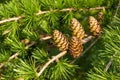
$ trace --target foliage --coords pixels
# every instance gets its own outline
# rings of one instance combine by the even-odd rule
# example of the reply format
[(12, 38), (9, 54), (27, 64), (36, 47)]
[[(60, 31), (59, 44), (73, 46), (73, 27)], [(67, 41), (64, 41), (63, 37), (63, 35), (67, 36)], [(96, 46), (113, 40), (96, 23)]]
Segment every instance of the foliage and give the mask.
[[(117, 12), (117, 16), (114, 16), (117, 10), (118, 2), (120, 1), (116, 0), (9, 0), (11, 1), (5, 0), (6, 1), (1, 0), (4, 1), (0, 3), (0, 22), (7, 19), (8, 20), (12, 18), (16, 18), (21, 17), (19, 20), (15, 20), (2, 23), (0, 23), (0, 65), (4, 64), (2, 68), (0, 68), (0, 79), (3, 80), (18, 80), (21, 78), (25, 80), (86, 80), (119, 80), (120, 78), (120, 69), (119, 71), (120, 65), (120, 59), (119, 55), (120, 48), (119, 50), (120, 42), (120, 14), (118, 13)], [(56, 55), (59, 54), (60, 51), (55, 47), (52, 39), (46, 41), (40, 40), (42, 34), (44, 36), (43, 37), (47, 35), (52, 35), (52, 34), (55, 29), (59, 30), (69, 38), (71, 36), (70, 23), (72, 18), (76, 18), (83, 26), (85, 30), (85, 31), (89, 36), (88, 21), (89, 16), (94, 16), (96, 19), (99, 12), (102, 12), (104, 18), (101, 25), (103, 30), (102, 33), (101, 37), (94, 46), (90, 49), (78, 60), (73, 64), (70, 63), (74, 60), (69, 54), (69, 52), (63, 57), (58, 60), (55, 61), (48, 66), (42, 74), (41, 76), (37, 76), (37, 73), (43, 68), (44, 64)], [(93, 43), (95, 39), (94, 39), (89, 42), (85, 44), (84, 43), (84, 47), (83, 51), (91, 44)], [(105, 70), (107, 65), (112, 58), (112, 62), (108, 70)], [(21, 42), (26, 39), (30, 42), (27, 43)], [(18, 55), (13, 58), (11, 58), (12, 55), (17, 54), (18, 52)], [(98, 8), (100, 7), (105, 7), (101, 9), (96, 9), (96, 6)], [(35, 41), (34, 45), (31, 43)], [(91, 8), (95, 8), (95, 9), (91, 10)], [(75, 9), (73, 10), (68, 10), (70, 9)], [(36, 14), (41, 13), (38, 15)]]
[(61, 60), (63, 61), (58, 61), (56, 65), (57, 66), (55, 66), (51, 68), (53, 69), (52, 74), (50, 78), (52, 80), (59, 80), (57, 79), (62, 80), (71, 80), (72, 76), (74, 76), (75, 70), (77, 68), (79, 68), (75, 65), (71, 65), (67, 63), (69, 62), (66, 60)]
[[(106, 80), (110, 79), (111, 80), (119, 80), (120, 78), (119, 74), (120, 70), (119, 69), (120, 65), (118, 65), (119, 63), (120, 58), (119, 55), (120, 55), (119, 52), (119, 48), (120, 40), (119, 42), (120, 36), (120, 31), (119, 33), (120, 29), (120, 24), (119, 20), (120, 20), (118, 17), (114, 17), (114, 18), (110, 25), (108, 25), (108, 27), (104, 29), (104, 33), (102, 37), (102, 40), (104, 40), (103, 46), (105, 47), (100, 51), (99, 52), (98, 54), (94, 55), (93, 59), (91, 59), (95, 61), (91, 64), (95, 67), (92, 69), (91, 69), (90, 73), (88, 75), (89, 78), (87, 79), (95, 80), (93, 79), (97, 80), (96, 79), (100, 80), (98, 79)], [(109, 67), (107, 71), (106, 72), (106, 67), (111, 60), (112, 64)], [(95, 58), (98, 57), (97, 59)]]

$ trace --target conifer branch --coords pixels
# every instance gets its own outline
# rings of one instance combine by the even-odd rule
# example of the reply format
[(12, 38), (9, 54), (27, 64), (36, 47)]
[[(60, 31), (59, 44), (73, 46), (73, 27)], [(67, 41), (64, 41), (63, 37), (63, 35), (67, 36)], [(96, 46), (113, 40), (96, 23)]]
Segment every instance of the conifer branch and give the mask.
[[(65, 9), (57, 10), (45, 11), (41, 11), (41, 10), (37, 13), (35, 13), (35, 16), (42, 15), (40, 14), (45, 14), (51, 12), (63, 12), (72, 11), (76, 11), (78, 9), (73, 8), (67, 8)], [(15, 17), (6, 19), (0, 21), (0, 24), (7, 23), (5, 22), (17, 21), (25, 17), (26, 16), (17, 16), (19, 17)], [(106, 7), (96, 7), (94, 8), (87, 8), (79, 9), (78, 10), (82, 11), (85, 10), (89, 10), (87, 11), (92, 10), (99, 10), (104, 8), (108, 8)]]
[[(9, 58), (6, 62), (0, 63), (0, 68), (1, 68), (7, 63), (19, 55), (19, 52), (16, 52), (16, 53), (9, 57)], [(52, 38), (52, 36), (45, 36), (47, 37), (42, 37), (40, 40), (42, 41), (47, 40)], [(32, 46), (36, 44), (37, 43), (33, 41), (33, 42), (25, 47), (25, 49), (27, 49)]]
[[(9, 58), (6, 62), (0, 63), (0, 68), (1, 68), (7, 63), (18, 56), (20, 53), (20, 51), (17, 52), (11, 56)], [(32, 43), (26, 46), (25, 49), (27, 49), (32, 46), (36, 44), (36, 42), (32, 42)]]
[[(64, 51), (55, 56), (46, 63), (42, 68), (36, 75), (37, 75), (38, 78), (43, 72), (50, 64), (56, 60), (57, 60), (63, 56), (68, 52), (66, 51)], [(86, 43), (95, 37), (92, 36), (88, 36), (88, 37), (83, 40), (82, 41), (84, 45)]]

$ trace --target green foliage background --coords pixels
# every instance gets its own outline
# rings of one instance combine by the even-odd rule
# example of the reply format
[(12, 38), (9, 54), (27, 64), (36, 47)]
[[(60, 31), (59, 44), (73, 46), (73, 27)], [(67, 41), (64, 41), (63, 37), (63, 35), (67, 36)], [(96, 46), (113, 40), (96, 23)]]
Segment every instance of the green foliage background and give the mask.
[[(115, 16), (115, 12), (116, 12), (119, 1), (117, 0), (14, 0), (6, 1), (8, 0), (3, 0), (0, 4), (0, 20), (2, 20), (14, 17), (21, 16), (25, 16), (25, 17), (17, 21), (5, 22), (7, 23), (0, 24), (0, 63), (6, 62), (4, 65), (5, 66), (0, 69), (0, 79), (3, 80), (18, 80), (21, 78), (25, 80), (80, 80), (119, 80), (120, 78), (120, 56), (119, 52), (120, 50), (119, 48), (120, 44), (120, 14), (118, 10), (117, 16)], [(82, 57), (73, 64), (69, 63), (74, 60), (69, 54), (65, 55), (64, 57), (60, 58), (58, 62), (55, 62), (48, 66), (48, 67), (39, 78), (38, 76), (37, 78), (36, 74), (51, 57), (56, 55), (60, 52), (54, 45), (53, 47), (53, 43), (52, 39), (45, 41), (40, 41), (40, 34), (47, 35), (52, 35), (53, 30), (56, 29), (60, 30), (64, 34), (69, 37), (71, 36), (70, 26), (70, 22), (72, 18), (76, 18), (83, 26), (84, 27), (87, 34), (89, 34), (88, 26), (88, 20), (89, 16), (93, 16), (97, 18), (97, 15), (100, 11), (103, 12), (104, 19), (101, 25), (102, 29), (102, 35), (101, 37), (94, 46), (87, 51)], [(26, 48), (25, 49), (26, 45), (20, 41), (24, 39), (29, 39), (31, 43), (33, 41), (37, 43), (31, 47), (27, 49)], [(11, 55), (15, 54), (15, 53), (19, 52), (19, 56), (12, 60), (8, 62), (5, 61), (7, 61)], [(98, 7), (99, 6), (104, 7), (104, 6), (108, 7), (98, 10), (85, 10), (85, 9)], [(113, 59), (111, 65), (107, 71), (105, 71), (105, 67), (107, 64), (111, 59), (112, 58)], [(84, 50), (91, 44), (96, 40), (94, 39), (84, 45)], [(46, 13), (36, 16), (35, 13), (39, 12), (39, 10), (44, 11), (50, 11)], [(59, 11), (66, 8), (75, 8), (75, 10), (71, 11), (63, 11), (65, 12)], [(53, 10), (57, 10), (58, 11), (53, 11)], [(8, 30), (8, 33), (4, 33), (7, 32)]]

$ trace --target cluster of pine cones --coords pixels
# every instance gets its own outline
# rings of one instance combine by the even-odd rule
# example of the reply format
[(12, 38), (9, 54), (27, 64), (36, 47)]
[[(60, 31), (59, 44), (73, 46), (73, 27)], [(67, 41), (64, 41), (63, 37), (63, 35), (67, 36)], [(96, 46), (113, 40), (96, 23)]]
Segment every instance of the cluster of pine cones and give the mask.
[[(82, 26), (78, 20), (74, 18), (71, 20), (71, 26), (70, 26), (72, 34), (72, 38), (71, 36), (70, 41), (68, 41), (68, 38), (58, 30), (54, 30), (53, 33), (53, 39), (55, 44), (59, 49), (60, 51), (64, 51), (69, 49), (70, 54), (75, 58), (76, 58), (81, 55), (82, 51), (83, 51), (82, 40), (85, 36), (85, 32)], [(91, 31), (92, 35), (96, 37), (100, 35), (101, 33), (101, 28), (99, 22), (92, 16), (90, 16), (89, 19), (89, 23), (90, 27), (89, 25), (90, 33)]]

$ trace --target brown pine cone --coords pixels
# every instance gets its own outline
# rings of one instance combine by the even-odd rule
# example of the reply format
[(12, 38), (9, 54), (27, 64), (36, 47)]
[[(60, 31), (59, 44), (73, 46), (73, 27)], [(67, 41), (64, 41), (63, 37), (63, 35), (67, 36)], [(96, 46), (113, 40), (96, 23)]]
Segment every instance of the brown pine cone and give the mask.
[(103, 13), (101, 12), (99, 12), (97, 16), (97, 21), (98, 19), (99, 24), (101, 24), (103, 20)]
[(74, 18), (71, 20), (71, 27), (72, 35), (75, 36), (80, 40), (83, 38), (84, 38), (85, 34), (85, 32), (82, 26), (79, 22), (80, 21), (76, 21), (78, 20)]
[(68, 49), (68, 45), (69, 43), (67, 37), (60, 32), (61, 31), (55, 30), (54, 29), (53, 35), (53, 39), (55, 44), (59, 49), (60, 51), (64, 51)]
[(71, 37), (69, 49), (71, 55), (75, 58), (76, 58), (81, 55), (82, 51), (83, 51), (82, 40), (80, 41), (76, 36), (72, 36), (74, 37)]
[(94, 36), (96, 37), (100, 35), (101, 33), (101, 28), (99, 22), (92, 16), (90, 16), (89, 19), (89, 23), (90, 27), (89, 25), (90, 31), (93, 35)]

